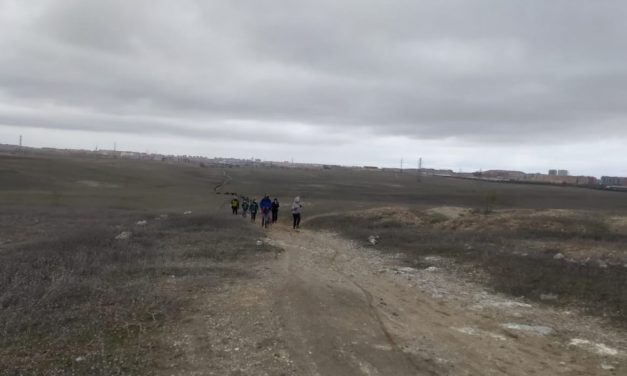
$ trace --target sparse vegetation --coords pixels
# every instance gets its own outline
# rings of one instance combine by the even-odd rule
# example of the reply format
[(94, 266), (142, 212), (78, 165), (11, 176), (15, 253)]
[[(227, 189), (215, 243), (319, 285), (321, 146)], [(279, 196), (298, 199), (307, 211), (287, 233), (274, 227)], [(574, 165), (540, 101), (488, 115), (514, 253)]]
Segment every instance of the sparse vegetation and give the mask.
[[(421, 256), (442, 255), (454, 258), (460, 270), (474, 270), (481, 265), (488, 282), (497, 290), (536, 299), (547, 293), (559, 297), (551, 303), (580, 305), (583, 301), (592, 313), (611, 316), (619, 323), (627, 322), (626, 270), (619, 261), (627, 263), (627, 234), (609, 218), (627, 214), (627, 202), (620, 193), (570, 188), (508, 184), (497, 187), (492, 183), (423, 176), (419, 185), (409, 174), (336, 169), (315, 171), (272, 169), (229, 169), (227, 180), (223, 169), (168, 165), (162, 162), (0, 156), (0, 339), (0, 374), (139, 374), (156, 361), (153, 350), (159, 346), (157, 332), (189, 305), (190, 293), (249, 277), (241, 261), (265, 251), (279, 252), (267, 245), (255, 246), (255, 240), (262, 236), (259, 229), (238, 217), (221, 213), (231, 196), (214, 193), (215, 186), (225, 182), (222, 191), (255, 197), (267, 193), (280, 198), (283, 210), (296, 194), (304, 200), (303, 227), (331, 229), (367, 245), (369, 235), (381, 236), (377, 248), (384, 251), (403, 252), (414, 266)], [(121, 231), (133, 232), (129, 240), (114, 240)], [(445, 211), (425, 210), (442, 205), (476, 209), (449, 208)], [(279, 211), (279, 220), (288, 220), (285, 210)], [(478, 207), (478, 197), (485, 197), (484, 207)], [(145, 218), (149, 222), (143, 226), (135, 224)], [(372, 209), (392, 205), (390, 210)], [(546, 208), (570, 209), (555, 212)], [(553, 258), (560, 252), (565, 258)], [(192, 209), (193, 215), (181, 214)]]
[[(133, 226), (131, 219), (140, 213), (119, 214), (119, 225), (106, 224), (91, 226), (66, 228), (63, 223), (65, 218), (52, 216), (46, 219), (62, 224), (56, 230), (22, 245), (7, 248), (0, 252), (0, 349), (1, 374), (56, 374), (60, 373), (91, 374), (137, 374), (154, 361), (150, 352), (155, 345), (152, 333), (167, 320), (173, 320), (189, 298), (178, 293), (183, 289), (212, 286), (241, 275), (241, 271), (229, 267), (225, 262), (236, 260), (259, 251), (253, 241), (259, 233), (238, 218), (219, 218), (213, 215), (185, 216), (172, 216), (166, 220), (155, 221), (144, 227)], [(131, 228), (133, 235), (129, 240), (114, 240), (121, 228)]]
[[(566, 304), (585, 308), (589, 313), (614, 318), (619, 325), (627, 325), (627, 268), (622, 265), (627, 258), (627, 235), (611, 231), (606, 218), (597, 214), (573, 212), (558, 216), (547, 213), (522, 211), (499, 215), (497, 211), (488, 216), (476, 213), (469, 216), (451, 219), (437, 213), (421, 212), (418, 216), (426, 219), (418, 226), (406, 223), (399, 223), (389, 226), (389, 221), (379, 216), (358, 216), (334, 215), (317, 218), (310, 224), (317, 228), (333, 230), (365, 244), (370, 233), (380, 235), (379, 250), (393, 252), (403, 252), (410, 264), (418, 264), (421, 257), (435, 255), (455, 258), (460, 268), (471, 271), (474, 279), (477, 266), (487, 273), (487, 282), (497, 290), (516, 296), (523, 296), (541, 301), (541, 296), (549, 294), (559, 297), (551, 304)], [(604, 253), (586, 251), (569, 255), (567, 250), (582, 249), (607, 249)], [(553, 258), (559, 252), (565, 252), (568, 256)], [(606, 259), (612, 253), (615, 259)]]

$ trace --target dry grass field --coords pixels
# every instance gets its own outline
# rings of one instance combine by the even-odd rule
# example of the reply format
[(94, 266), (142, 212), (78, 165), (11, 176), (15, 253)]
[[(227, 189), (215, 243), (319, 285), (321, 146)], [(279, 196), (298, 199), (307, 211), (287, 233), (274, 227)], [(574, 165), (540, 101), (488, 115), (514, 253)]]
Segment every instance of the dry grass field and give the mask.
[[(145, 372), (147, 365), (157, 363), (158, 355), (152, 349), (159, 345), (150, 335), (168, 320), (173, 320), (190, 299), (185, 293), (205, 286), (216, 287), (234, 278), (242, 278), (246, 272), (229, 264), (264, 250), (254, 244), (262, 232), (237, 218), (216, 216), (222, 197), (216, 198), (212, 188), (221, 181), (222, 172), (215, 171), (215, 177), (194, 174), (197, 170), (169, 166), (115, 161), (28, 158), (2, 156), (0, 164), (0, 308), (0, 374), (12, 375), (23, 374), (135, 374)], [(124, 231), (133, 234), (127, 239), (115, 239)], [(176, 288), (168, 286), (177, 280)]]
[[(234, 278), (242, 278), (246, 271), (229, 265), (261, 251), (254, 243), (261, 231), (246, 225), (238, 218), (219, 218), (212, 214), (173, 215), (157, 220), (143, 213), (132, 213), (102, 209), (92, 210), (60, 209), (36, 211), (30, 207), (26, 215), (12, 211), (2, 213), (2, 239), (20, 237), (18, 243), (2, 244), (0, 254), (0, 363), (4, 366), (0, 374), (137, 374), (158, 360), (152, 349), (159, 344), (150, 335), (168, 320), (176, 320), (179, 312), (191, 299), (185, 294), (201, 287), (216, 287)], [(133, 232), (129, 239), (115, 239), (123, 231)], [(136, 220), (148, 218), (148, 225), (138, 226)], [(176, 280), (176, 287), (168, 288)]]
[[(257, 198), (266, 193), (281, 200), (280, 226), (289, 223), (287, 208), (296, 194), (304, 201), (303, 227), (342, 235), (354, 243), (385, 255), (398, 255), (404, 264), (415, 268), (426, 267), (425, 256), (451, 260), (451, 266), (461, 278), (511, 296), (609, 319), (609, 325), (624, 326), (627, 322), (627, 194), (568, 187), (518, 185), (429, 177), (417, 181), (416, 175), (342, 169), (313, 171), (263, 168), (206, 168), (132, 160), (0, 155), (0, 362), (2, 375), (123, 374), (170, 374), (171, 366), (195, 375), (193, 369), (185, 367), (201, 358), (179, 354), (165, 345), (173, 328), (209, 315), (228, 315), (234, 321), (243, 310), (240, 306), (219, 313), (220, 307), (209, 307), (210, 313), (190, 314), (203, 296), (225, 299), (224, 291), (250, 284), (263, 286), (282, 249), (291, 247), (289, 237), (277, 233), (278, 242), (267, 240), (269, 233), (228, 212), (229, 191)], [(265, 345), (275, 349), (257, 363), (268, 374), (308, 374), (281, 355), (288, 351), (287, 339), (260, 339), (252, 349), (260, 358)], [(254, 356), (237, 361), (234, 350), (219, 352), (212, 346), (203, 361), (215, 365), (217, 374), (239, 374), (217, 365), (250, 361)], [(373, 247), (366, 242), (370, 235), (379, 235), (379, 243)], [(249, 310), (251, 298), (248, 294), (243, 307)], [(452, 372), (427, 367), (437, 374)], [(124, 232), (132, 233), (125, 239), (116, 238)], [(269, 305), (268, 313), (282, 309)], [(224, 337), (215, 346), (227, 346)], [(251, 322), (241, 317), (241, 325)]]
[(196, 166), (172, 165), (160, 162), (94, 158), (74, 159), (55, 157), (0, 155), (0, 180), (2, 187), (0, 202), (4, 205), (46, 205), (72, 207), (99, 207), (130, 210), (184, 210), (196, 208), (214, 209), (221, 199), (212, 196), (214, 187), (229, 178), (222, 191), (234, 192), (253, 197), (268, 193), (288, 204), (297, 194), (307, 201), (307, 213), (316, 214), (391, 205), (396, 205), (411, 208), (445, 206), (485, 208), (487, 198), (494, 198), (494, 208), (561, 209), (585, 210), (627, 214), (627, 202), (623, 193), (571, 187), (493, 183), (485, 181), (461, 180), (439, 177), (422, 177), (419, 182), (414, 174), (377, 171), (361, 171), (348, 169), (312, 170), (269, 168), (201, 168)]
[(469, 279), (480, 278), (497, 290), (515, 296), (520, 296), (554, 305), (562, 305), (585, 309), (590, 314), (614, 318), (617, 325), (627, 325), (627, 234), (623, 224), (627, 216), (616, 216), (594, 211), (539, 209), (504, 209), (486, 214), (482, 211), (450, 207), (438, 207), (426, 210), (409, 210), (396, 207), (316, 217), (310, 225), (323, 229), (333, 229), (348, 237), (366, 244), (369, 236), (375, 234), (379, 236), (378, 249), (387, 252), (402, 252), (408, 265), (413, 265), (423, 256), (448, 257), (458, 262), (457, 266), (468, 274)]

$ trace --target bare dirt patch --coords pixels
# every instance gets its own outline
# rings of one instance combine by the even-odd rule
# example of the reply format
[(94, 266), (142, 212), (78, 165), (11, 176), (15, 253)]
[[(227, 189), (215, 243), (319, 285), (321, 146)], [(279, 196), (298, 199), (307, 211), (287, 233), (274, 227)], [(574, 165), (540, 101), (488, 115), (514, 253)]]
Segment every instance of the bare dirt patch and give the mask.
[(418, 260), (416, 267), (402, 266), (405, 259), (394, 254), (383, 254), (374, 248), (361, 246), (358, 242), (344, 240), (333, 234), (306, 231), (296, 232), (274, 230), (269, 233), (274, 245), (287, 249), (278, 275), (284, 274), (290, 286), (285, 291), (282, 315), (285, 321), (285, 337), (295, 362), (303, 367), (300, 374), (447, 375), (554, 375), (558, 374), (587, 375), (604, 374), (609, 368), (615, 375), (627, 370), (625, 360), (626, 338), (624, 332), (605, 329), (603, 320), (583, 316), (577, 312), (549, 307), (523, 299), (516, 299), (488, 290), (479, 283), (472, 282), (457, 268), (454, 260), (437, 255), (427, 255)]
[[(218, 286), (195, 287), (190, 293), (179, 286), (172, 288), (180, 293), (191, 295), (191, 304), (181, 311), (179, 320), (168, 323), (154, 334), (161, 344), (156, 369), (157, 375), (245, 375), (298, 375), (290, 355), (290, 349), (285, 341), (280, 317), (277, 313), (275, 287), (276, 280), (269, 276), (271, 269), (268, 265), (275, 258), (266, 254), (256, 258), (252, 263), (247, 263), (247, 278), (230, 279)], [(242, 270), (244, 265), (240, 262), (231, 265), (235, 270)]]
[(373, 220), (378, 220), (383, 222), (398, 223), (409, 225), (419, 226), (423, 224), (423, 220), (410, 210), (406, 208), (398, 207), (381, 207), (383, 208), (378, 208), (356, 211), (352, 211), (348, 213), (349, 215), (360, 218), (367, 218)]
[(384, 219), (381, 212), (371, 217), (366, 210), (359, 216), (354, 215), (317, 218), (311, 222), (314, 227), (332, 229), (365, 244), (369, 236), (378, 235), (377, 248), (385, 251), (403, 253), (410, 263), (426, 255), (434, 255), (453, 258), (467, 274), (501, 291), (517, 296), (523, 296), (549, 304), (584, 307), (592, 314), (613, 317), (619, 325), (626, 322), (627, 312), (627, 263), (626, 234), (613, 230), (610, 216), (594, 213), (566, 210), (499, 210), (487, 215), (478, 211), (465, 211), (463, 215), (444, 216), (439, 207), (431, 210), (417, 211), (415, 215), (422, 220), (412, 224), (396, 220), (394, 215)]

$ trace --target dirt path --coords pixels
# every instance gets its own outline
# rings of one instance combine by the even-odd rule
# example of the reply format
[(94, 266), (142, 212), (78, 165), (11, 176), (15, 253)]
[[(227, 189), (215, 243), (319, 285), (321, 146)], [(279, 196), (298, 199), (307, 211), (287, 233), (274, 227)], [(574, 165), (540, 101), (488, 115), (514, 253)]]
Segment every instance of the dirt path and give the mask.
[(225, 172), (227, 171), (223, 171), (223, 178), (222, 182), (221, 182), (214, 187), (214, 192), (216, 193), (220, 193), (219, 191), (227, 185), (232, 179), (232, 177)]
[(178, 369), (180, 374), (307, 375), (615, 375), (627, 373), (625, 333), (606, 329), (596, 320), (571, 312), (544, 307), (490, 293), (480, 286), (460, 280), (449, 267), (451, 261), (434, 256), (418, 260), (421, 268), (402, 267), (399, 260), (370, 248), (364, 248), (332, 234), (303, 230), (298, 233), (280, 225), (268, 231), (267, 242), (286, 251), (276, 256), (258, 260), (254, 277), (199, 296), (199, 306), (180, 325), (169, 332), (181, 354), (171, 369)]

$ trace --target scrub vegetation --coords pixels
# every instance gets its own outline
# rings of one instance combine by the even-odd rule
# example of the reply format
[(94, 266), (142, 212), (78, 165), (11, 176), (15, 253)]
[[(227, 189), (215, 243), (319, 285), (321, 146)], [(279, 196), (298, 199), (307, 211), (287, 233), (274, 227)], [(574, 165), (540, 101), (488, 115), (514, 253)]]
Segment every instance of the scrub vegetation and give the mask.
[[(317, 228), (336, 231), (345, 236), (366, 244), (369, 236), (374, 234), (379, 237), (378, 249), (385, 252), (402, 253), (409, 265), (417, 265), (422, 258), (432, 256), (452, 258), (470, 279), (481, 279), (498, 291), (547, 303), (585, 309), (590, 314), (612, 317), (618, 325), (627, 325), (627, 233), (621, 225), (627, 217), (616, 217), (593, 212), (542, 209), (526, 210), (503, 210), (486, 214), (484, 210), (464, 210), (460, 208), (441, 208), (411, 211), (393, 207), (384, 209), (323, 216), (314, 219), (310, 225)], [(484, 272), (478, 275), (477, 268)]]
[(227, 213), (231, 192), (257, 198), (267, 193), (282, 203), (278, 220), (289, 223), (288, 205), (297, 194), (303, 199), (303, 228), (329, 229), (366, 244), (370, 235), (380, 235), (379, 249), (384, 252), (402, 252), (407, 262), (418, 267), (422, 256), (436, 255), (454, 258), (459, 268), (501, 291), (534, 299), (550, 296), (549, 304), (582, 305), (592, 313), (610, 316), (620, 323), (627, 323), (626, 268), (627, 201), (622, 193), (563, 187), (502, 184), (424, 176), (419, 182), (415, 175), (390, 172), (343, 169), (319, 170), (207, 167), (134, 160), (0, 155), (0, 365), (0, 374), (140, 374), (159, 363), (160, 329), (169, 323), (177, 322), (197, 292), (247, 280), (260, 257), (274, 259), (280, 250), (258, 240), (266, 236), (260, 228)]

